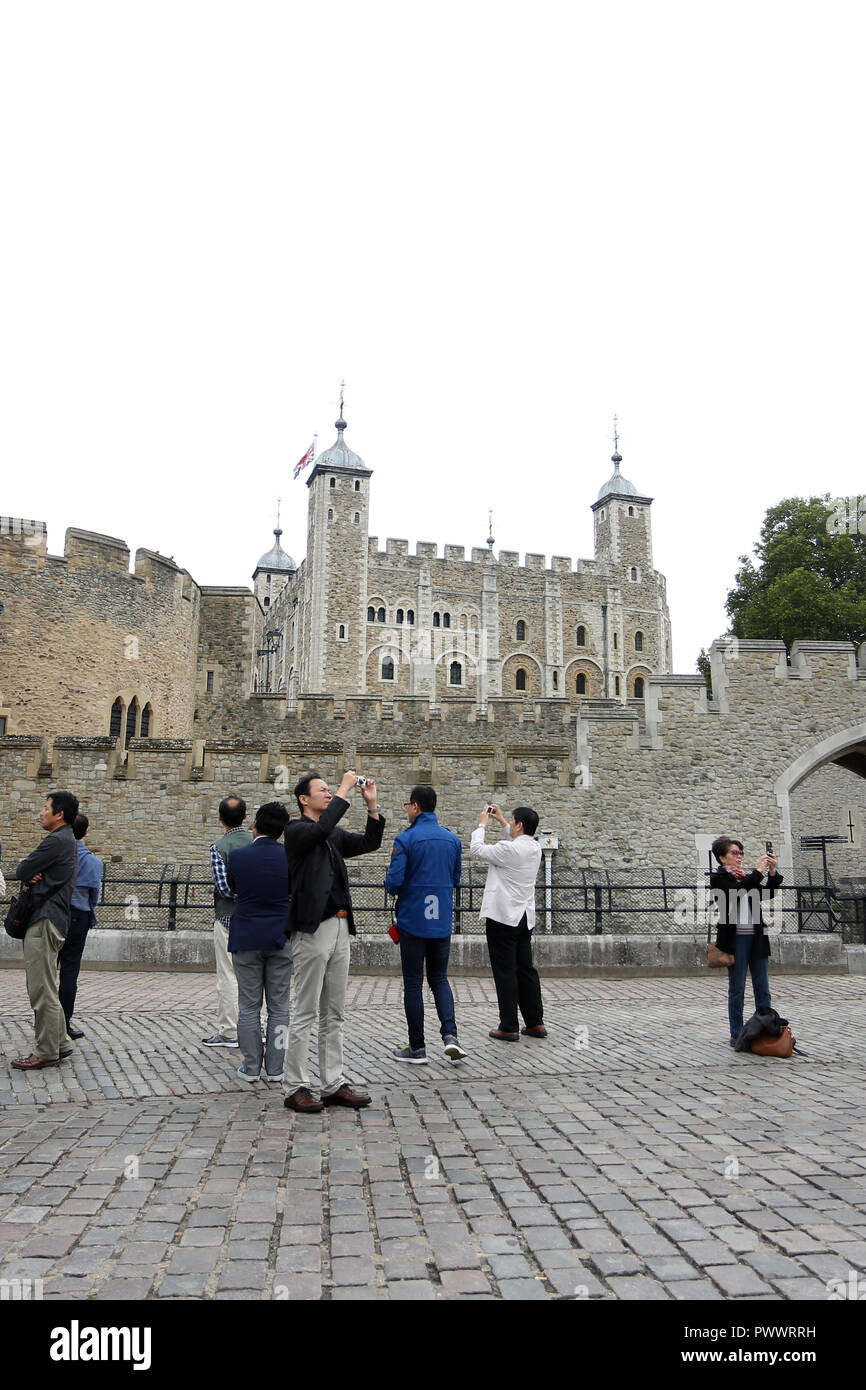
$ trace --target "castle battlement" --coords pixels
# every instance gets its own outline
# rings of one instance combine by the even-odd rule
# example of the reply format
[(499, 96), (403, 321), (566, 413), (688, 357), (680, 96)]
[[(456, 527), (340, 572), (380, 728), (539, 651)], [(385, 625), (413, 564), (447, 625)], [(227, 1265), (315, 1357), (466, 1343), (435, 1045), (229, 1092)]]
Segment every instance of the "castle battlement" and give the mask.
[(464, 545), (446, 544), (441, 548), (434, 542), (418, 541), (414, 553), (410, 555), (408, 539), (386, 537), (384, 550), (380, 549), (378, 536), (369, 536), (368, 541), (368, 561), (381, 564), (391, 558), (402, 561), (439, 560), (444, 564), (480, 565), (510, 570), (541, 571), (558, 574), (581, 573), (592, 573), (596, 566), (596, 561), (578, 559), (575, 563), (570, 556), (551, 556), (549, 565), (545, 554), (526, 551), (522, 565), (519, 551), (501, 550), (496, 554), (487, 546), (472, 547), (468, 558)]

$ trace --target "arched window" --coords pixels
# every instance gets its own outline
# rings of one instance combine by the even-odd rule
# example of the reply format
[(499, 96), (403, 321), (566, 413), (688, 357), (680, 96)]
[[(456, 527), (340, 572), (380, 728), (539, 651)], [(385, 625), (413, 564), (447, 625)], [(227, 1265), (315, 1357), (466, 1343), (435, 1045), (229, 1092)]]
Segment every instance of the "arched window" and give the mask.
[(517, 668), (515, 675), (515, 689), (518, 691), (526, 691), (526, 672), (524, 668)]
[(354, 485), (354, 490), (357, 492), (361, 491), (360, 490), (360, 482), (359, 480), (355, 480)]
[(128, 747), (131, 739), (135, 736), (138, 717), (139, 706), (136, 698), (134, 697), (129, 706), (127, 712), (125, 738), (124, 746)]
[(402, 625), (404, 621), (404, 611), (402, 608), (398, 608), (396, 614), (396, 622), (398, 625)]
[(332, 521), (334, 517), (333, 509), (329, 508), (328, 511), (328, 521)]
[(629, 506), (628, 510), (628, 514), (631, 518), (635, 515), (633, 506)]
[(444, 612), (442, 619), (442, 624), (443, 628), (450, 628), (451, 624), (451, 616), (449, 612)]
[(586, 676), (583, 672), (577, 674), (576, 681), (576, 695), (586, 695)]
[(462, 685), (462, 667), (461, 663), (457, 661), (453, 661), (450, 665), (449, 680), (450, 685), (454, 686), (458, 686)]
[(615, 676), (615, 695), (618, 697), (621, 693), (621, 681), (619, 676)]
[(357, 511), (354, 515), (354, 524), (358, 524), (360, 520), (360, 515)]
[(577, 628), (577, 646), (586, 646), (586, 634), (584, 625)]
[(516, 640), (521, 642), (526, 640), (526, 625), (523, 620), (519, 620), (516, 625)]
[(613, 646), (614, 650), (618, 650), (618, 633), (614, 631), (613, 636)]
[(330, 477), (330, 487), (331, 489), (335, 489), (336, 485), (336, 480), (334, 477)]
[(634, 695), (636, 699), (642, 699), (644, 696), (644, 679), (641, 677), (636, 677), (634, 684)]
[(643, 651), (643, 635), (642, 631), (636, 631), (635, 636), (634, 643), (636, 651)]
[(638, 580), (638, 572), (636, 567), (631, 567), (630, 576), (632, 581), (635, 582)]
[(367, 620), (370, 624), (375, 621), (375, 609), (371, 606), (369, 606), (367, 612)]
[(559, 687), (559, 679), (558, 672), (554, 671), (553, 674), (553, 687), (554, 691), (558, 691)]
[(148, 702), (143, 709), (141, 718), (140, 735), (141, 738), (148, 738), (150, 735), (150, 729), (152, 718), (152, 711), (151, 706)]
[(394, 665), (393, 660), (389, 657), (383, 658), (381, 669), (381, 679), (384, 681), (394, 681)]
[(214, 690), (214, 670), (207, 670), (206, 675), (206, 692), (211, 694)]
[(414, 610), (409, 609), (407, 612), (407, 625), (414, 625), (415, 621), (415, 615)]
[(377, 613), (377, 622), (384, 624), (386, 620), (385, 615), (385, 607), (379, 607)]
[(341, 624), (339, 626), (339, 640), (344, 640), (346, 635), (345, 630), (345, 625)]
[(109, 736), (116, 739), (120, 737), (122, 727), (123, 709), (122, 700), (118, 697), (114, 702), (111, 709)]
[(270, 597), (266, 596), (263, 601), (263, 607), (268, 608), (270, 604)]
[(440, 627), (440, 615), (438, 611), (433, 613), (433, 627), (436, 628)]

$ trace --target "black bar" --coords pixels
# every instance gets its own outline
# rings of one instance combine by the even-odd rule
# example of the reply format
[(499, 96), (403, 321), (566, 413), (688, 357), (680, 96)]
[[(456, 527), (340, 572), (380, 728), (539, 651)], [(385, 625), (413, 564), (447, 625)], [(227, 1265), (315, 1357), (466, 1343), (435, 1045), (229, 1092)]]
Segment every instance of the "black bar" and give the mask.
[(602, 885), (598, 883), (593, 884), (594, 896), (595, 934), (603, 934), (602, 903)]
[(177, 906), (177, 894), (178, 880), (173, 876), (169, 884), (168, 926), (168, 930), (172, 931), (176, 929)]

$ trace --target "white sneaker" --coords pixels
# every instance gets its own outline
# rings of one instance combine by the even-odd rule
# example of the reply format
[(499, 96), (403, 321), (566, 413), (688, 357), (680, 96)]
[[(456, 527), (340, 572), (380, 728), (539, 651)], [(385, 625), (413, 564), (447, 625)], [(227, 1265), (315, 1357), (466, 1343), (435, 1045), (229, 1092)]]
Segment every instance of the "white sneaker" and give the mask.
[(276, 1083), (282, 1083), (284, 1079), (284, 1074), (282, 1073), (276, 1075), (266, 1074), (265, 1078), (267, 1082)]
[(253, 1075), (248, 1073), (242, 1068), (238, 1068), (236, 1073), (238, 1078), (248, 1083), (255, 1083), (260, 1079), (258, 1074)]
[(459, 1045), (455, 1036), (446, 1036), (443, 1040), (444, 1050), (446, 1055), (453, 1062), (463, 1059), (468, 1055)]

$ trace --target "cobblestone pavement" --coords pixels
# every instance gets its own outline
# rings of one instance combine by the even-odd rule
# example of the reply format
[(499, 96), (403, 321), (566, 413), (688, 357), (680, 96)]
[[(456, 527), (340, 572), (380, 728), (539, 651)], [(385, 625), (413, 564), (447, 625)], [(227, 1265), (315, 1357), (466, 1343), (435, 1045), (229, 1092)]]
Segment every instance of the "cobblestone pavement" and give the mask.
[(283, 1109), (281, 1087), (237, 1081), (238, 1052), (201, 1047), (214, 1022), (215, 987), (210, 975), (86, 972), (81, 976), (78, 1022), (87, 1031), (73, 1061), (31, 1076), (11, 1071), (7, 1063), (33, 1043), (22, 971), (0, 970), (3, 1065), (0, 1077), (0, 1279), (41, 1278), (45, 1298), (316, 1299), (827, 1299), (827, 1282), (866, 1268), (866, 978), (776, 976), (773, 1002), (792, 1022), (807, 1055), (786, 1061), (735, 1055), (728, 1046), (723, 979), (551, 980), (544, 983), (549, 1040), (497, 1045), (486, 1034), (497, 1022), (491, 981), (465, 978), (454, 982), (461, 1041), (471, 1057), (451, 1065), (428, 1036), (429, 1067), (406, 1067), (388, 1054), (406, 1039), (399, 980), (352, 977), (348, 996), (347, 1073), (374, 1094), (370, 1109), (297, 1116)]

